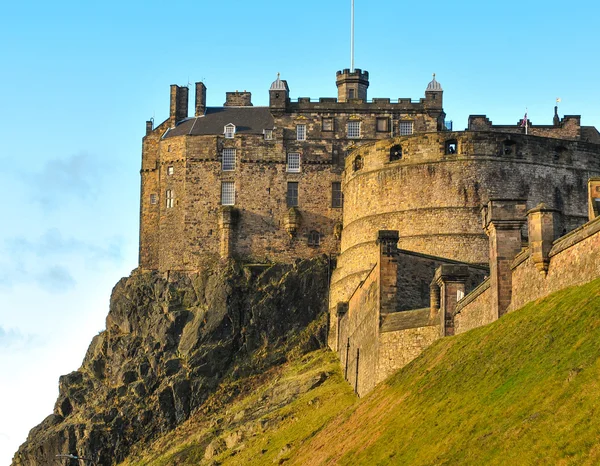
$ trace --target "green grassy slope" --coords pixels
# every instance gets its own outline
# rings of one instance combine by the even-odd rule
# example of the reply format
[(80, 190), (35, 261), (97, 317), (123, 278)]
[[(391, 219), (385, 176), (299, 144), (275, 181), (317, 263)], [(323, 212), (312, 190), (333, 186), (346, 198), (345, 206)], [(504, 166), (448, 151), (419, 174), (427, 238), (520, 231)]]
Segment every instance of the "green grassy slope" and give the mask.
[(193, 419), (126, 464), (153, 465), (197, 464), (246, 465), (284, 464), (289, 465), (375, 465), (508, 464), (512, 465), (547, 464), (600, 464), (600, 279), (587, 285), (565, 290), (508, 315), (491, 325), (436, 342), (411, 364), (398, 372), (363, 399), (358, 400), (343, 380), (334, 355), (324, 350), (314, 352), (251, 381), (239, 382), (247, 386), (235, 397), (223, 397), (228, 402)]

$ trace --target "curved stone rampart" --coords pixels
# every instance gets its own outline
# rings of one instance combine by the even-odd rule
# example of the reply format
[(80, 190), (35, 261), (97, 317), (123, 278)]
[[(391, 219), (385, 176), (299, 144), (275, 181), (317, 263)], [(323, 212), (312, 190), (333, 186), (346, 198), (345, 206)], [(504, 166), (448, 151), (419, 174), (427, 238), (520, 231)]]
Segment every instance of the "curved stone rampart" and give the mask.
[(378, 250), (374, 245), (378, 230), (399, 230), (398, 248), (469, 263), (488, 263), (488, 241), (481, 226), (480, 207), (493, 198), (526, 198), (529, 209), (542, 202), (562, 212), (561, 230), (568, 231), (584, 223), (587, 218), (586, 206), (587, 196), (586, 183), (589, 177), (600, 175), (600, 162), (597, 145), (578, 141), (555, 139), (511, 133), (466, 131), (425, 133), (399, 137), (362, 146), (350, 153), (346, 160), (342, 186), (344, 194), (343, 228), (338, 268), (332, 278), (331, 307), (347, 299), (349, 277), (361, 276), (367, 269), (364, 265), (375, 264)]

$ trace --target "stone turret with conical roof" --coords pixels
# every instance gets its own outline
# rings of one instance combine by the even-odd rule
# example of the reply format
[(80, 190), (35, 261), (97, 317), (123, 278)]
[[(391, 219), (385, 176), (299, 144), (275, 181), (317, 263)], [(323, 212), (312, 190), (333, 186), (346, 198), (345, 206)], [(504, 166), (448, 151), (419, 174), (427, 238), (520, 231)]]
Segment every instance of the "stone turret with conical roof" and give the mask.
[(441, 109), (443, 105), (443, 90), (441, 85), (436, 79), (436, 75), (437, 74), (433, 73), (432, 78), (427, 87), (425, 91), (425, 97), (426, 103), (428, 108), (437, 108)]
[(269, 91), (269, 98), (270, 96), (269, 105), (271, 111), (285, 111), (287, 103), (289, 102), (289, 88), (286, 81), (280, 79), (280, 75), (281, 74), (277, 73), (277, 78), (271, 85)]

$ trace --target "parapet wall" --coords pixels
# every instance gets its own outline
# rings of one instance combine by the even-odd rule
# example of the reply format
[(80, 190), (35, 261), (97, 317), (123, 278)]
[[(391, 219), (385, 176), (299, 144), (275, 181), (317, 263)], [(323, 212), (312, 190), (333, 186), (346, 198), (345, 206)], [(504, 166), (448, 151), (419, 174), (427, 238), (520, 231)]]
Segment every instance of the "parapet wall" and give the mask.
[(592, 281), (600, 276), (600, 217), (590, 222), (555, 241), (549, 254), (550, 258), (547, 273), (541, 273), (537, 267), (529, 249), (525, 251), (515, 259), (512, 269), (512, 299), (509, 311), (517, 310), (527, 303), (569, 286), (580, 285)]

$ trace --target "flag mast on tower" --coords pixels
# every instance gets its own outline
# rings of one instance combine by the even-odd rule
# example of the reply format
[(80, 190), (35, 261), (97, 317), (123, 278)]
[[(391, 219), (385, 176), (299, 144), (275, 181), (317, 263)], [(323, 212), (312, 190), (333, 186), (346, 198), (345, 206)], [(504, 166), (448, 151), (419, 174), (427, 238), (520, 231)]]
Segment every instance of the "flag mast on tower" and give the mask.
[(354, 0), (351, 0), (351, 53), (351, 72), (354, 72)]

